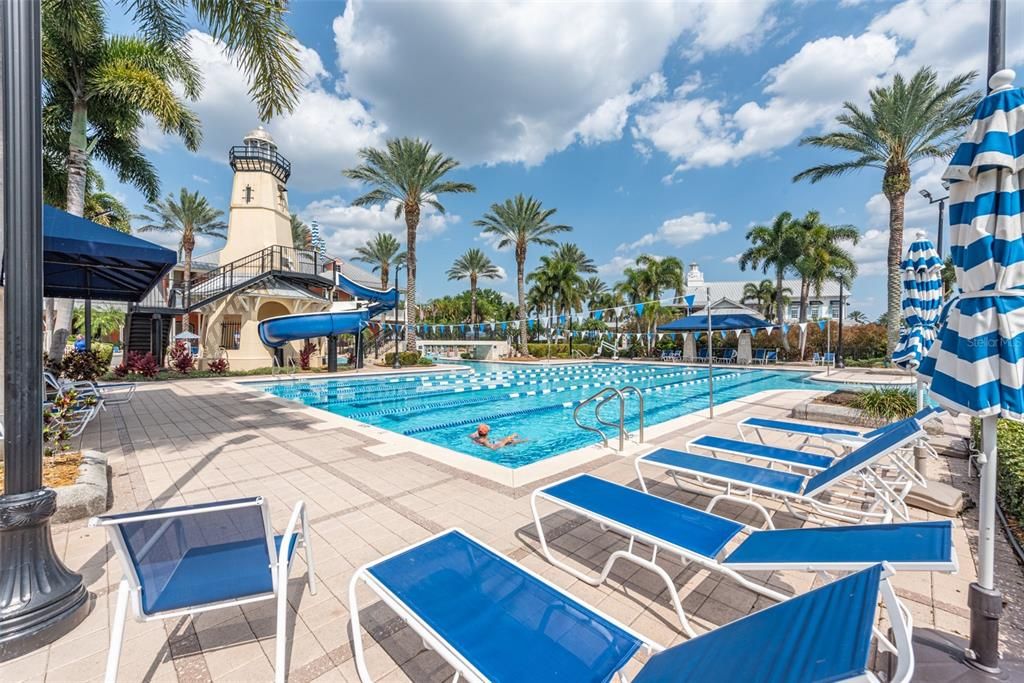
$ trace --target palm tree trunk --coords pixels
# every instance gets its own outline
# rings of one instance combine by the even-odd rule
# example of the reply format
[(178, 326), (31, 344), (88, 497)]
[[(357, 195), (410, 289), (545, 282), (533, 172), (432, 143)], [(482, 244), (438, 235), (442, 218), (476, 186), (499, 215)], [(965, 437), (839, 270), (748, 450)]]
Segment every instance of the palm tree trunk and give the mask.
[[(800, 300), (799, 323), (807, 323), (810, 284), (806, 277), (801, 278)], [(806, 324), (800, 331), (800, 360), (804, 359), (806, 348)]]
[(410, 201), (405, 204), (405, 215), (407, 227), (407, 236), (406, 267), (407, 275), (405, 312), (406, 334), (406, 350), (412, 352), (417, 351), (415, 330), (416, 312), (415, 298), (416, 292), (416, 232), (420, 216), (420, 208), (418, 203)]
[[(68, 152), (67, 165), (66, 211), (77, 216), (83, 216), (85, 198), (88, 160), (87, 121), (87, 105), (85, 101), (76, 99), (73, 105), (73, 114)], [(50, 358), (58, 361), (62, 359), (71, 328), (74, 299), (56, 299), (54, 303), (54, 321), (50, 342), (49, 354)]]
[(471, 274), (470, 277), (471, 303), (471, 309), (470, 324), (472, 325), (476, 323), (476, 301), (477, 279), (476, 274)]
[(783, 347), (787, 352), (790, 350), (787, 333), (782, 327), (785, 318), (783, 284), (783, 268), (776, 268), (776, 316), (778, 320), (780, 335)]
[[(190, 230), (183, 234), (182, 243), (182, 247), (184, 255), (183, 292), (187, 298), (191, 277), (192, 254), (195, 244), (195, 239)], [(182, 332), (190, 332), (189, 312), (187, 311), (182, 317)]]
[(385, 262), (381, 262), (380, 266), (380, 270), (381, 286), (382, 290), (387, 290), (388, 286), (389, 278), (389, 265)]
[(899, 340), (899, 334), (901, 314), (902, 275), (901, 269), (904, 223), (904, 212), (905, 194), (896, 194), (890, 198), (890, 207), (889, 218), (890, 232), (887, 259), (887, 356), (891, 357)]
[(525, 248), (517, 247), (516, 253), (517, 271), (517, 287), (520, 347), (520, 353), (524, 355), (528, 353), (526, 314), (525, 291), (525, 259), (526, 257)]

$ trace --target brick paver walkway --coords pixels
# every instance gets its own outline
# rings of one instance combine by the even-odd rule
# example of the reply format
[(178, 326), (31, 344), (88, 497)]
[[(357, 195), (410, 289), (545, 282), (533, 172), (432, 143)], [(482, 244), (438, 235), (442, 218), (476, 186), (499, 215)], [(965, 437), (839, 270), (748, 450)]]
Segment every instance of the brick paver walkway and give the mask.
[[(240, 391), (224, 381), (192, 381), (143, 385), (130, 405), (103, 413), (87, 434), (86, 446), (106, 451), (111, 459), (115, 512), (261, 494), (270, 501), (275, 528), (282, 532), (292, 505), (301, 498), (308, 503), (320, 590), (314, 597), (306, 591), (303, 560), (297, 558), (289, 590), (291, 607), (289, 681), (356, 681), (348, 630), (347, 588), (355, 567), (449, 527), (458, 526), (665, 646), (681, 640), (673, 613), (659, 580), (647, 571), (619, 563), (609, 583), (595, 588), (548, 564), (539, 553), (529, 505), (531, 486), (512, 490), (407, 452), (381, 457), (366, 449), (377, 443), (364, 434), (315, 420), (307, 412), (254, 390)], [(125, 681), (252, 681), (272, 679), (274, 607), (272, 601), (170, 621), (128, 624), (119, 677)], [(95, 600), (91, 613), (75, 630), (50, 646), (0, 666), (2, 681), (88, 681), (102, 678), (112, 610), (120, 574), (103, 531), (87, 528), (84, 521), (54, 527), (54, 541), (67, 566), (81, 572)], [(973, 513), (956, 520), (955, 541), (962, 571), (956, 576), (904, 572), (895, 583), (919, 626), (932, 626), (965, 635), (967, 630), (966, 589), (975, 575)], [(378, 680), (443, 680), (452, 674), (388, 609), (365, 596), (362, 622), (370, 630), (368, 664)], [(771, 602), (716, 574), (659, 558), (681, 588), (685, 607), (698, 631), (714, 628)], [(583, 567), (600, 568), (610, 549), (626, 541), (564, 513), (544, 519), (555, 547)], [(782, 416), (807, 394), (777, 394), (719, 406), (714, 422), (704, 421), (653, 442), (681, 447), (698, 432), (735, 436), (735, 422), (746, 415)], [(1024, 621), (1020, 611), (1021, 573), (1000, 534), (997, 575), (1012, 604), (1003, 623), (1007, 648), (1024, 652)], [(581, 468), (615, 481), (636, 484), (632, 458), (606, 455)], [(933, 465), (933, 476), (970, 488), (963, 460), (947, 459)], [(786, 572), (760, 577), (786, 591), (804, 591), (815, 581), (810, 574)], [(653, 491), (684, 502), (703, 502), (662, 481)], [(798, 521), (779, 513), (776, 525), (793, 527)], [(944, 426), (953, 434), (964, 427), (949, 420)], [(747, 521), (738, 510), (720, 509)]]

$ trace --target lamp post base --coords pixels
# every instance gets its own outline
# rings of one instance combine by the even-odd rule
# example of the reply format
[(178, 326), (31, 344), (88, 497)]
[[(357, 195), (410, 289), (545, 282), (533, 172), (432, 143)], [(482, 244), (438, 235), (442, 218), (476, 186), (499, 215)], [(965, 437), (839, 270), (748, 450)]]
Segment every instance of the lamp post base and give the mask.
[(47, 644), (72, 629), (88, 614), (89, 596), (82, 583), (82, 577), (64, 566), (55, 554), (49, 529), (49, 520), (56, 509), (56, 495), (53, 490), (44, 488), (26, 493), (0, 496), (0, 581), (0, 661), (12, 659)]
[(968, 640), (933, 629), (923, 628), (915, 628), (913, 632), (913, 645), (915, 660), (914, 680), (930, 683), (991, 683), (999, 681), (1017, 681), (1024, 680), (1024, 661), (1012, 658), (1000, 658), (998, 672), (990, 672), (977, 667), (968, 655), (969, 651)]

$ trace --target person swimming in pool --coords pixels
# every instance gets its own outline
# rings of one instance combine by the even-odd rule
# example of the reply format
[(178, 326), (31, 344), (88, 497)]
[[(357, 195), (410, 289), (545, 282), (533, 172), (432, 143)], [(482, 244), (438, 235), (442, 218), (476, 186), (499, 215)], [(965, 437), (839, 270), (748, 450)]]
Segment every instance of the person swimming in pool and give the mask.
[(489, 425), (482, 423), (470, 437), (477, 444), (493, 450), (497, 450), (507, 446), (520, 444), (525, 442), (525, 439), (520, 439), (518, 434), (514, 433), (501, 439), (492, 442), (489, 437), (490, 429)]

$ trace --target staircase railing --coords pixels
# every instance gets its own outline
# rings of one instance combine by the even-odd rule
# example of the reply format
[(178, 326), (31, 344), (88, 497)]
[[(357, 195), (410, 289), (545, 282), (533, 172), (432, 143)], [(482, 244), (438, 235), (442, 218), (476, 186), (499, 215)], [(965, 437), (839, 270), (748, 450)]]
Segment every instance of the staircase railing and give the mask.
[[(573, 413), (573, 419), (579, 428), (596, 433), (602, 438), (604, 447), (609, 447), (608, 437), (600, 428), (584, 424), (581, 420), (579, 414), (583, 407), (594, 402), (594, 417), (598, 424), (617, 429), (619, 444), (618, 449), (621, 453), (625, 448), (625, 442), (628, 435), (625, 422), (626, 393), (635, 393), (639, 402), (639, 419), (638, 442), (644, 444), (645, 407), (643, 393), (637, 388), (631, 385), (620, 388), (609, 386), (602, 389), (578, 404)], [(600, 417), (600, 410), (607, 403), (616, 398), (619, 400), (619, 413), (617, 422), (609, 422)]]

